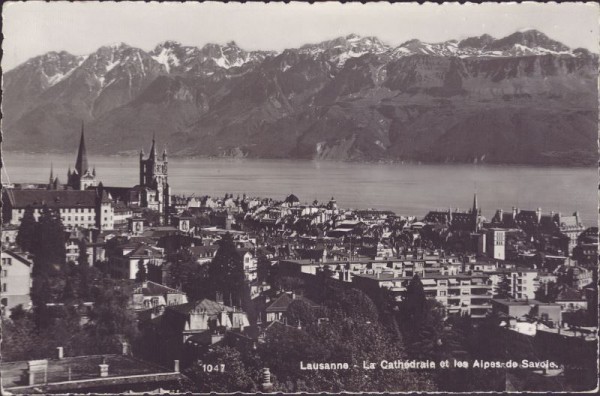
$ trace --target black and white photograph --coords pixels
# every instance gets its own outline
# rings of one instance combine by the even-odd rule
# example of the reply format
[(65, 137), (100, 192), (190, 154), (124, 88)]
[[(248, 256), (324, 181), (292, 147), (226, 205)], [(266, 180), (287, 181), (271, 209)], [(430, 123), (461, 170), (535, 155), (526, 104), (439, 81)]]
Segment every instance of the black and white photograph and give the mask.
[(1, 182), (0, 373), (2, 394), (354, 393), (495, 392), (594, 393), (598, 391), (598, 338), (599, 98), (600, 6), (594, 2), (450, 3), (328, 2), (189, 2), (9, 1), (2, 4)]

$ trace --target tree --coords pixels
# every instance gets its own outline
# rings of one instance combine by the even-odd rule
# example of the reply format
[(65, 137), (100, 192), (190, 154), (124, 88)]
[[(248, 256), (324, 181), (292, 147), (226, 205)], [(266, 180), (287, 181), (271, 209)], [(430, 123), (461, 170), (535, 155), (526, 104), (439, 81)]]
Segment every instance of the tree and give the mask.
[(497, 298), (501, 298), (504, 299), (512, 297), (511, 296), (511, 286), (510, 279), (508, 276), (504, 275), (498, 284), (497, 289), (497, 294), (493, 297)]
[[(255, 392), (259, 390), (257, 384), (258, 376), (256, 372), (246, 366), (239, 351), (229, 346), (218, 346), (213, 350), (208, 352), (202, 360), (197, 362), (184, 372), (195, 383), (197, 392), (217, 392), (221, 393), (240, 392)], [(206, 371), (209, 366), (211, 371)], [(219, 370), (212, 370), (216, 368)]]
[(553, 280), (545, 283), (541, 284), (535, 293), (535, 299), (541, 302), (547, 303), (551, 303), (555, 302), (560, 290), (557, 284)]
[(409, 324), (407, 333), (405, 338), (407, 342), (407, 349), (410, 357), (418, 359), (426, 359), (438, 361), (448, 356), (444, 356), (444, 309), (443, 305), (434, 299), (425, 300), (423, 311), (416, 316), (414, 321)]
[(314, 324), (316, 320), (315, 313), (312, 306), (304, 300), (298, 299), (293, 301), (292, 301), (288, 307), (286, 314), (287, 320), (289, 325), (294, 326), (306, 326)]
[(263, 282), (267, 281), (271, 264), (267, 257), (263, 254), (259, 254), (258, 256), (257, 265), (257, 278), (259, 282)]
[(22, 304), (19, 304), (11, 309), (10, 319), (13, 321), (17, 321), (23, 319), (26, 315), (27, 313), (24, 308)]
[(64, 226), (58, 212), (44, 205), (39, 220), (35, 235), (35, 244), (32, 251), (34, 255), (40, 271), (48, 271), (55, 274), (61, 271), (66, 261), (66, 249), (65, 245), (66, 239)]
[(107, 350), (113, 349), (121, 338), (128, 340), (131, 344), (139, 334), (137, 326), (137, 318), (135, 314), (129, 306), (129, 296), (119, 287), (109, 280), (105, 280), (103, 287), (100, 287), (95, 290), (95, 301), (94, 306), (90, 314), (90, 321), (88, 324), (88, 329), (98, 345)]
[(138, 270), (137, 269), (135, 280), (138, 282), (145, 282), (147, 279), (147, 275), (146, 268), (144, 264), (143, 259), (140, 259), (137, 266)]
[(157, 265), (148, 262), (147, 267), (147, 279), (150, 281), (158, 283), (162, 283), (163, 279), (162, 274), (162, 268)]
[(367, 322), (376, 323), (378, 320), (378, 315), (377, 308), (371, 299), (362, 291), (355, 289), (331, 288), (331, 293), (325, 303), (330, 309), (343, 313), (343, 315), (360, 322)]
[(245, 276), (242, 258), (236, 248), (230, 233), (226, 233), (219, 243), (219, 248), (213, 259), (208, 266), (208, 276), (209, 284), (213, 292), (222, 292), (224, 296), (230, 296), (230, 304), (234, 301), (239, 301), (243, 297), (245, 281)]
[(192, 255), (186, 250), (181, 250), (176, 256), (174, 262), (169, 265), (169, 279), (171, 287), (179, 288), (188, 295), (189, 300), (195, 300), (201, 298), (214, 298), (214, 293), (210, 291), (208, 276), (208, 266), (204, 265), (198, 264)]
[(407, 317), (408, 321), (418, 326), (420, 321), (424, 315), (426, 306), (426, 298), (424, 288), (419, 276), (415, 274), (408, 285), (405, 299), (402, 304)]
[(25, 251), (32, 252), (35, 242), (37, 223), (34, 216), (34, 212), (31, 206), (29, 204), (25, 209), (18, 231), (16, 242), (19, 247)]

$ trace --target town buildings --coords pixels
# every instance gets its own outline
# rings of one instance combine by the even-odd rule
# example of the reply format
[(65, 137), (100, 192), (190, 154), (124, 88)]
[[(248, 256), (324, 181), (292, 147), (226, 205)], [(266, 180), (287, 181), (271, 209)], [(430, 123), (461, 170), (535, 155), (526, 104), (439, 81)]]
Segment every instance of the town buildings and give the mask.
[[(386, 288), (396, 309), (405, 301), (409, 284), (418, 277), (426, 297), (441, 303), (445, 318), (468, 315), (478, 323), (496, 314), (522, 333), (533, 334), (542, 328), (549, 332), (566, 323), (576, 323), (581, 313), (590, 309), (594, 291), (594, 261), (597, 257), (597, 230), (584, 230), (578, 215), (568, 216), (516, 209), (506, 214), (499, 210), (489, 223), (483, 216), (475, 194), (471, 210), (430, 211), (423, 217), (402, 217), (384, 210), (354, 210), (341, 208), (334, 198), (324, 203), (303, 203), (293, 193), (281, 200), (227, 194), (223, 197), (172, 197), (168, 180), (168, 159), (166, 151), (159, 156), (154, 138), (147, 158), (142, 149), (139, 160), (139, 184), (131, 187), (103, 186), (88, 165), (83, 129), (74, 170), (69, 172), (66, 186), (51, 174), (48, 185), (5, 189), (4, 219), (10, 230), (2, 244), (14, 245), (18, 227), (27, 209), (38, 219), (43, 208), (56, 209), (66, 229), (66, 261), (93, 266), (125, 285), (129, 298), (129, 307), (134, 311), (152, 359), (165, 364), (178, 360), (188, 366), (215, 345), (253, 345), (264, 332), (279, 325), (302, 328), (302, 323), (289, 323), (289, 307), (297, 300), (316, 310), (319, 306), (313, 296), (303, 297), (304, 292), (325, 279), (340, 288), (358, 289), (374, 299)], [(249, 293), (248, 310), (240, 300), (224, 305), (222, 296), (191, 298), (182, 289), (185, 282), (173, 280), (174, 267), (185, 259), (186, 269), (202, 271), (219, 253), (219, 241), (228, 233), (232, 238)], [(2, 256), (2, 305), (4, 314), (18, 304), (30, 308), (31, 264), (24, 255), (7, 249)], [(554, 283), (564, 286), (553, 301), (542, 302), (535, 299), (541, 287), (552, 288)]]
[(20, 305), (26, 310), (31, 307), (30, 291), (32, 284), (32, 271), (33, 265), (31, 260), (25, 253), (3, 248), (1, 252), (0, 284), (1, 284), (0, 304), (1, 316), (10, 315), (10, 310)]

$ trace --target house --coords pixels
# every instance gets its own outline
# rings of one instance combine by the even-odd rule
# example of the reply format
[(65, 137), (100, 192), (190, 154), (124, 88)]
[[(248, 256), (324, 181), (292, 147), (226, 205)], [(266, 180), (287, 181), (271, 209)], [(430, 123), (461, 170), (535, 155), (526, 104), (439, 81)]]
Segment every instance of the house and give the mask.
[(200, 245), (202, 246), (194, 246), (187, 249), (192, 256), (198, 264), (204, 264), (210, 262), (214, 257), (219, 248), (219, 245), (210, 245), (206, 246)]
[(327, 256), (327, 249), (323, 248), (318, 249), (295, 249), (295, 253), (298, 259), (303, 260), (311, 260), (315, 262), (322, 262), (326, 260)]
[(142, 318), (152, 319), (163, 314), (166, 307), (171, 306), (184, 304), (188, 302), (187, 296), (184, 292), (150, 281), (145, 281), (134, 285), (131, 294), (131, 307)]
[(555, 302), (561, 306), (563, 312), (572, 312), (580, 310), (587, 310), (588, 306), (588, 302), (584, 296), (583, 292), (567, 285), (562, 285), (558, 294), (556, 298)]
[(492, 309), (492, 313), (495, 314), (517, 319), (525, 317), (534, 318), (555, 324), (560, 326), (561, 320), (561, 306), (556, 303), (545, 303), (531, 299), (491, 299)]
[(112, 249), (108, 258), (110, 271), (113, 276), (123, 279), (135, 279), (139, 269), (139, 265), (143, 264), (147, 272), (149, 263), (150, 264), (161, 268), (164, 261), (164, 252), (162, 248), (152, 246), (144, 242), (129, 241)]
[(125, 229), (128, 227), (129, 221), (133, 216), (133, 210), (125, 202), (121, 201), (116, 201), (113, 206), (114, 210), (113, 221), (115, 229)]
[(597, 265), (599, 257), (598, 254), (598, 243), (596, 239), (596, 242), (588, 243), (580, 243), (573, 248), (573, 259), (577, 260), (580, 265), (593, 266)]
[(2, 316), (9, 315), (11, 309), (21, 304), (24, 309), (29, 309), (31, 305), (30, 291), (32, 284), (32, 271), (33, 263), (25, 254), (17, 251), (3, 249), (1, 253), (1, 272), (0, 307)]
[(312, 308), (318, 308), (319, 305), (304, 297), (300, 295), (293, 293), (289, 293), (285, 292), (273, 300), (271, 304), (266, 307), (264, 315), (267, 323), (278, 321), (282, 322), (287, 323), (287, 318), (286, 314), (290, 305), (293, 301), (303, 301), (308, 304)]
[(16, 242), (19, 226), (12, 224), (6, 224), (2, 226), (1, 237), (2, 235), (2, 247), (8, 247), (13, 246)]
[(69, 232), (65, 243), (66, 253), (66, 261), (80, 264), (80, 260), (84, 255), (88, 265), (93, 266), (94, 250), (88, 237), (91, 234), (78, 227), (76, 227)]
[(252, 249), (242, 248), (236, 249), (238, 253), (242, 259), (245, 276), (245, 280), (249, 282), (256, 281), (257, 277), (258, 260), (253, 253)]
[(164, 323), (180, 336), (181, 342), (185, 342), (191, 337), (206, 333), (213, 335), (211, 343), (214, 343), (224, 331), (233, 329), (238, 330), (242, 330), (250, 325), (246, 313), (236, 307), (230, 307), (219, 302), (207, 299), (203, 299), (198, 301), (186, 303), (180, 305), (168, 306), (163, 317)]
[(577, 289), (582, 289), (593, 281), (593, 271), (577, 265), (563, 265), (556, 268), (554, 272), (558, 277), (559, 280), (563, 280), (567, 284)]

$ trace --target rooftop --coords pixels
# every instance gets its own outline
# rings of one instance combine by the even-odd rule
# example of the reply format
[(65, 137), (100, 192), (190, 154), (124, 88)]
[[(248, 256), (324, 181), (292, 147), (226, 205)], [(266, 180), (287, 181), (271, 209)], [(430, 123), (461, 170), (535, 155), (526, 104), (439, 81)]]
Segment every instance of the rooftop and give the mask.
[[(3, 389), (12, 393), (20, 394), (56, 392), (69, 392), (86, 389), (127, 384), (159, 382), (180, 379), (180, 374), (154, 364), (127, 356), (119, 355), (92, 355), (89, 356), (66, 357), (62, 359), (47, 359), (48, 364), (47, 375), (47, 383), (43, 384), (43, 374), (36, 375), (35, 384), (31, 386), (27, 384), (27, 378), (22, 375), (28, 371), (28, 361), (4, 362), (0, 365)], [(99, 365), (104, 362), (109, 365), (107, 377), (99, 377)]]
[(212, 300), (207, 299), (203, 299), (198, 301), (168, 307), (168, 309), (181, 313), (185, 314), (189, 314), (195, 310), (201, 310), (205, 311), (209, 315), (215, 315), (219, 313), (224, 311), (231, 312), (235, 309), (225, 305)]
[(5, 189), (5, 193), (13, 208), (25, 208), (30, 205), (33, 209), (40, 208), (46, 205), (50, 208), (92, 208), (96, 206), (96, 202), (97, 194), (96, 190), (50, 190), (28, 189), (23, 190)]
[(541, 302), (537, 300), (531, 299), (527, 300), (507, 299), (490, 299), (499, 304), (511, 306), (535, 306), (533, 305), (542, 306), (560, 306), (560, 304), (554, 303), (547, 303)]

